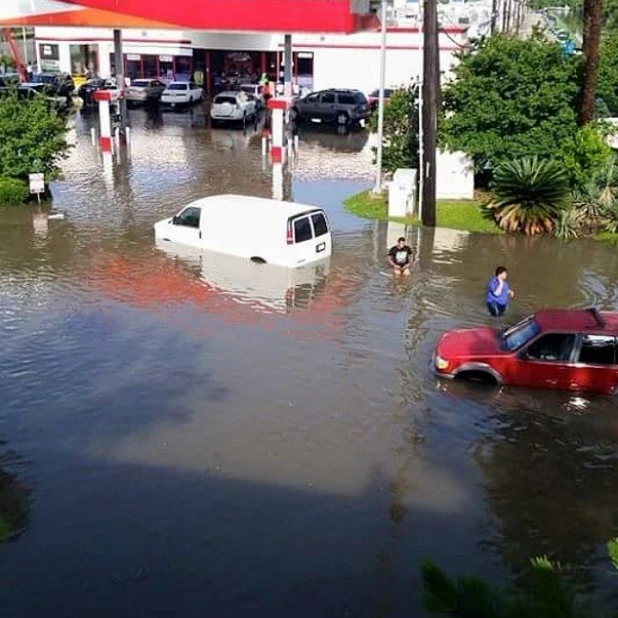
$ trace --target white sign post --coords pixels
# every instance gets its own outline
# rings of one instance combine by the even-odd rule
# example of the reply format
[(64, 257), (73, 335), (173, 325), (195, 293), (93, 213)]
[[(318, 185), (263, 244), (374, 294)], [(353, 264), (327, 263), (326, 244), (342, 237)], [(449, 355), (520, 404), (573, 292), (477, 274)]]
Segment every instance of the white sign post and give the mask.
[(30, 194), (37, 194), (37, 199), (40, 205), (41, 200), (40, 195), (45, 192), (45, 182), (43, 173), (34, 173), (29, 175), (29, 182)]

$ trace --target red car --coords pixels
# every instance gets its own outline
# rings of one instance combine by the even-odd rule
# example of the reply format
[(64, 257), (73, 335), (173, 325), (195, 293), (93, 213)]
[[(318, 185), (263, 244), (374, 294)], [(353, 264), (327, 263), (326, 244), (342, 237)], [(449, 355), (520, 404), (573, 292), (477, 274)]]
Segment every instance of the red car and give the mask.
[(438, 343), (433, 361), (434, 368), (439, 376), (495, 384), (594, 392), (613, 395), (618, 394), (618, 313), (602, 313), (595, 309), (580, 310), (542, 310), (509, 328), (500, 330), (488, 327), (452, 331), (443, 335)]

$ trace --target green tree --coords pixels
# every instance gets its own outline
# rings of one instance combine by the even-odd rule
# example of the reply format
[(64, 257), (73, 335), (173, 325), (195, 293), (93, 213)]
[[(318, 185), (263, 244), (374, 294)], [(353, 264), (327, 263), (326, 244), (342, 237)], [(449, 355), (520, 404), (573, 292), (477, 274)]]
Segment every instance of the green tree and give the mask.
[(597, 89), (598, 96), (602, 98), (612, 115), (618, 114), (618, 30), (612, 30), (603, 37), (601, 48)]
[(57, 178), (60, 172), (59, 162), (67, 155), (69, 148), (66, 138), (67, 129), (65, 120), (42, 95), (27, 100), (18, 98), (16, 92), (0, 98), (0, 171), (0, 177), (26, 179), (29, 173), (44, 173), (47, 181)]
[[(576, 56), (566, 56), (557, 43), (548, 42), (542, 33), (537, 32), (527, 39), (520, 39), (510, 35), (500, 34), (477, 41), (470, 49), (459, 52), (459, 62), (454, 69), (454, 80), (444, 88), (445, 116), (441, 124), (441, 140), (449, 149), (462, 151), (473, 158), (478, 179), (484, 184), (491, 178), (492, 170), (504, 162), (530, 156), (561, 162), (567, 152), (572, 155), (579, 130), (577, 112), (579, 106), (581, 59)], [(585, 178), (593, 172), (587, 168), (588, 153), (581, 153), (573, 164), (571, 184), (581, 183), (580, 171)]]
[[(413, 86), (393, 92), (384, 110), (383, 164), (384, 172), (392, 173), (399, 168), (413, 168), (418, 169), (419, 159), (418, 90)], [(372, 130), (377, 130), (377, 111), (372, 117), (371, 122)]]

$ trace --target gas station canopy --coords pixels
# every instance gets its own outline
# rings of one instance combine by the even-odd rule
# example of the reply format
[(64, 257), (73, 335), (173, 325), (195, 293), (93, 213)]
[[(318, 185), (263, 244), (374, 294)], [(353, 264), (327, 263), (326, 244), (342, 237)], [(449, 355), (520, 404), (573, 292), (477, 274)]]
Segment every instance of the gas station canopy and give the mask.
[(32, 0), (25, 2), (18, 0), (2, 0), (0, 8), (0, 26), (65, 26), (131, 28), (162, 28), (228, 32), (330, 33), (349, 34), (375, 26), (375, 18), (370, 12), (370, 0)]

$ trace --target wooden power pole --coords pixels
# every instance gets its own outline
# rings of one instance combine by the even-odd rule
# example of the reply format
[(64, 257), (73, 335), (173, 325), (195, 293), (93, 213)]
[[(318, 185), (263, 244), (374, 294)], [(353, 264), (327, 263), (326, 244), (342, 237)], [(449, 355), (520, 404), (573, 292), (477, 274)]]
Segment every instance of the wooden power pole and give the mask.
[(437, 0), (424, 0), (424, 22), (423, 89), (423, 112), (422, 116), (423, 134), (423, 156), (421, 173), (423, 177), (422, 211), (421, 216), (423, 225), (435, 227), (436, 223), (436, 161), (437, 139), (437, 116), (439, 76), (437, 4)]
[(598, 75), (599, 55), (602, 28), (603, 8), (603, 0), (584, 0), (583, 48), (584, 64), (584, 70), (581, 103), (579, 118), (581, 125), (589, 124), (594, 118), (597, 79)]

